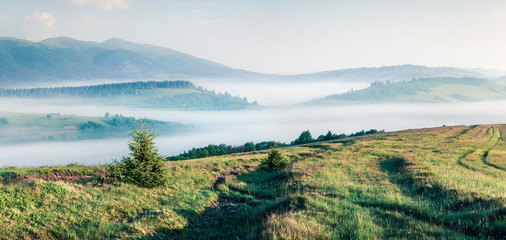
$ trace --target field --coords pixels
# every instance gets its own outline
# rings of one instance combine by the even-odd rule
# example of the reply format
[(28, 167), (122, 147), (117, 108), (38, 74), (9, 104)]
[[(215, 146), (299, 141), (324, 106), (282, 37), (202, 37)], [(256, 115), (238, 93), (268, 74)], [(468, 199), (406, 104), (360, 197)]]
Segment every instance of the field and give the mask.
[(506, 237), (506, 146), (503, 135), (506, 125), (479, 125), (446, 127), (393, 132), (279, 149), (293, 164), (281, 170), (265, 171), (258, 168), (261, 159), (266, 157), (265, 151), (192, 160), (168, 162), (170, 181), (167, 187), (151, 190), (116, 182), (105, 175), (106, 166), (87, 167), (72, 165), (61, 167), (23, 168), (5, 168), (0, 170), (3, 181), (0, 187), (0, 236), (7, 239), (37, 239), (41, 238), (76, 239), (103, 239), (116, 238), (161, 239), (371, 239), (395, 238), (400, 239), (481, 239), (500, 239)]

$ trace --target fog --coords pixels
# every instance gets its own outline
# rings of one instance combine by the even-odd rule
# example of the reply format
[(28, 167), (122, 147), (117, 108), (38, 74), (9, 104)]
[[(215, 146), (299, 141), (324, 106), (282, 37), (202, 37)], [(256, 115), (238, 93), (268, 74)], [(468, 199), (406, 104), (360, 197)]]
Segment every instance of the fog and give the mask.
[[(63, 114), (73, 114), (85, 116), (103, 116), (105, 112), (122, 114), (126, 116), (147, 117), (152, 119), (179, 122), (195, 126), (194, 130), (176, 135), (160, 136), (155, 139), (160, 153), (167, 155), (175, 155), (191, 148), (223, 143), (233, 145), (239, 145), (249, 141), (257, 142), (264, 141), (279, 141), (288, 143), (295, 139), (303, 130), (310, 130), (314, 138), (330, 130), (335, 133), (351, 133), (366, 129), (382, 129), (390, 131), (414, 128), (435, 127), (445, 125), (464, 125), (502, 123), (506, 122), (506, 111), (501, 111), (506, 105), (506, 101), (468, 103), (420, 104), (370, 104), (331, 106), (272, 106), (250, 110), (224, 111), (192, 111), (157, 109), (140, 109), (112, 106), (102, 106), (67, 104), (38, 100), (0, 99), (0, 112), (46, 113), (59, 112)], [(0, 146), (0, 167), (11, 166), (23, 167), (28, 166), (63, 165), (74, 163), (88, 165), (105, 164), (128, 154), (127, 138), (66, 142), (53, 142), (35, 143)], [(272, 97), (269, 90), (262, 95), (261, 88), (255, 89), (252, 84), (244, 88), (240, 87), (232, 88), (229, 92), (244, 95), (240, 92), (248, 88), (252, 90), (247, 97), (258, 95), (267, 103), (291, 103), (304, 101), (307, 95), (293, 96), (287, 89)], [(298, 93), (309, 86), (297, 85), (292, 92)], [(310, 97), (317, 96), (316, 87), (309, 92)], [(277, 87), (289, 88), (283, 84)], [(329, 88), (321, 84), (319, 88)], [(344, 87), (339, 91), (348, 91)]]
[(201, 80), (196, 79), (191, 81), (197, 85), (204, 86), (210, 90), (215, 90), (223, 93), (226, 91), (230, 93), (234, 96), (247, 97), (249, 101), (257, 101), (258, 104), (271, 106), (276, 105), (287, 105), (299, 103), (335, 94), (347, 92), (352, 89), (356, 90), (368, 87), (371, 84), (363, 83), (329, 82), (318, 82), (314, 83), (308, 82), (290, 82), (286, 81), (280, 82), (272, 82), (272, 80), (268, 80), (253, 82), (249, 81), (243, 82), (236, 82), (232, 84), (230, 82)]

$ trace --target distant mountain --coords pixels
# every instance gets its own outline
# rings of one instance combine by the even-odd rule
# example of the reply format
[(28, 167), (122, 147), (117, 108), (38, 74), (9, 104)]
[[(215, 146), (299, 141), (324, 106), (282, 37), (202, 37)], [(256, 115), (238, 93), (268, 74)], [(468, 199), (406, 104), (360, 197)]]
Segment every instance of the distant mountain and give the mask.
[(100, 43), (87, 41), (81, 41), (64, 37), (57, 37), (44, 40), (40, 42), (33, 42), (25, 40), (12, 38), (0, 38), (0, 86), (34, 85), (44, 83), (78, 80), (107, 79), (174, 79), (204, 77), (241, 77), (255, 75), (255, 73), (235, 69), (210, 61), (202, 59), (170, 49), (144, 44), (138, 44), (119, 39), (111, 39)]
[(30, 87), (48, 85), (59, 85), (63, 82), (67, 84), (73, 81), (86, 84), (109, 81), (179, 79), (204, 78), (231, 79), (237, 80), (248, 79), (275, 81), (328, 81), (351, 82), (396, 81), (411, 80), (415, 78), (450, 77), (489, 78), (497, 78), (504, 72), (488, 69), (465, 69), (445, 67), (431, 67), (412, 65), (389, 66), (376, 68), (360, 68), (336, 70), (309, 74), (286, 75), (263, 74), (230, 68), (221, 64), (189, 55), (172, 49), (146, 44), (139, 44), (115, 38), (102, 42), (82, 41), (65, 37), (56, 37), (37, 42), (13, 38), (0, 38), (0, 87)]
[(505, 77), (506, 75), (506, 71), (504, 71), (496, 69), (491, 69), (473, 68), (468, 68), (470, 69), (465, 69), (467, 70), (476, 72), (489, 76), (498, 78), (499, 77)]
[(506, 99), (506, 84), (484, 79), (466, 78), (426, 78), (422, 79), (416, 79), (411, 81), (391, 82), (373, 82), (370, 87), (362, 90), (352, 91), (342, 94), (337, 94), (308, 102), (308, 104), (337, 104), (360, 103), (395, 102), (461, 102), (493, 100), (502, 100)]
[(289, 80), (308, 80), (313, 81), (317, 79), (320, 80), (332, 81), (353, 82), (364, 82), (369, 83), (375, 81), (404, 81), (419, 78), (449, 77), (460, 78), (489, 78), (489, 76), (475, 69), (471, 70), (447, 67), (431, 67), (415, 65), (401, 65), (397, 66), (389, 66), (374, 68), (358, 68), (348, 69), (329, 71), (307, 74), (284, 76), (280, 77)]

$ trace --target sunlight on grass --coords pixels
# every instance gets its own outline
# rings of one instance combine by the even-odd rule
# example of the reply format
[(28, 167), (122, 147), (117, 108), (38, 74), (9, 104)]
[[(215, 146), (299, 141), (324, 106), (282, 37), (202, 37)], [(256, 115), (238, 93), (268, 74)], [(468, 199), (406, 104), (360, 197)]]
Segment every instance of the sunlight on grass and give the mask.
[(77, 165), (35, 168), (5, 168), (0, 170), (3, 181), (0, 187), (0, 234), (5, 238), (55, 238), (78, 239), (86, 238), (107, 239), (111, 238), (242, 239), (368, 239), (389, 238), (412, 239), (440, 238), (451, 239), (497, 238), (506, 234), (506, 171), (506, 147), (502, 134), (506, 129), (504, 125), (493, 126), (483, 125), (411, 130), (281, 148), (281, 153), (290, 160), (290, 165), (280, 170), (264, 171), (258, 166), (267, 155), (267, 151), (245, 153), (191, 160), (167, 162), (169, 182), (165, 188), (146, 189), (108, 179), (105, 172), (106, 166), (85, 167)]

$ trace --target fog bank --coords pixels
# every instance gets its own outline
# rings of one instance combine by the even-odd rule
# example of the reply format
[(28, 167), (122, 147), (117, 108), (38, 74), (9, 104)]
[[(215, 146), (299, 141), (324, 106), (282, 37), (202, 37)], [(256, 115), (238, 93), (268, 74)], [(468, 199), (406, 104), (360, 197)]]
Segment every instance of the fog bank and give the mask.
[[(501, 110), (506, 105), (506, 101), (494, 101), (496, 102), (411, 104), (371, 104), (340, 106), (314, 106), (269, 108), (256, 110), (226, 111), (179, 111), (159, 109), (133, 109), (112, 107), (80, 106), (52, 106), (55, 111), (60, 111), (64, 114), (76, 113), (101, 117), (106, 109), (112, 113), (119, 113), (129, 116), (145, 116), (153, 119), (169, 121), (178, 121), (196, 126), (194, 131), (172, 136), (160, 136), (155, 139), (161, 153), (167, 155), (175, 155), (192, 148), (221, 143), (237, 145), (247, 142), (274, 141), (289, 142), (295, 139), (304, 130), (310, 130), (314, 138), (330, 130), (335, 133), (351, 133), (365, 129), (383, 129), (388, 131), (439, 126), (506, 123), (506, 112)], [(61, 165), (76, 163), (88, 165), (105, 164), (128, 154), (127, 144), (130, 139), (108, 139), (71, 142), (59, 142), (24, 144), (0, 147), (0, 167), (9, 166), (28, 166)], [(50, 110), (50, 105), (38, 106), (33, 105), (20, 110), (25, 111), (32, 110), (37, 112)]]

